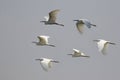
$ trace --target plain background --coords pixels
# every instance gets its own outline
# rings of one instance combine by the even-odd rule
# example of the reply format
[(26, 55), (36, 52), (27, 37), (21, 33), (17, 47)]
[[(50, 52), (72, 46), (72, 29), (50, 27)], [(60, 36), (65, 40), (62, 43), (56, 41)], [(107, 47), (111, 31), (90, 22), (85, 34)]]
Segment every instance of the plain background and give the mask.
[[(120, 31), (120, 5), (120, 1), (118, 0), (62, 0), (0, 0), (0, 80), (75, 80), (119, 80), (120, 78), (120, 35), (119, 37)], [(49, 11), (56, 9), (59, 9), (61, 10), (57, 16), (58, 17), (57, 22), (61, 23), (65, 25), (64, 27), (53, 25), (45, 25), (39, 21), (44, 20), (44, 16), (48, 15)], [(40, 57), (52, 58), (61, 62), (58, 64), (54, 64), (50, 71), (46, 72), (41, 68), (40, 63), (34, 60), (37, 58), (42, 58)], [(90, 21), (98, 26), (90, 29), (84, 26), (84, 33), (81, 35), (77, 30), (75, 24), (74, 19), (80, 19), (83, 18), (90, 20)], [(111, 41), (118, 44), (114, 46), (110, 45), (107, 50), (107, 55), (103, 55), (98, 51), (96, 43), (93, 42), (94, 39), (103, 39)], [(37, 46), (31, 42), (34, 41), (38, 41), (37, 36), (46, 35), (52, 37), (49, 39), (51, 44), (55, 44), (56, 46), (55, 48), (51, 47), (43, 46), (45, 47)], [(91, 56), (89, 59), (85, 58), (73, 58), (66, 54), (72, 53), (73, 48), (79, 49), (87, 55)]]

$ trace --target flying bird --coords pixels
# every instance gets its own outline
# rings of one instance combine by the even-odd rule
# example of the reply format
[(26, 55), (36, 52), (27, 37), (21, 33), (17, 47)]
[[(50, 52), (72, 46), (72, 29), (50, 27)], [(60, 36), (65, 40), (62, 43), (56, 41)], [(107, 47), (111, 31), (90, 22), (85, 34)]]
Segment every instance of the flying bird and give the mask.
[(37, 36), (37, 37), (39, 40), (39, 42), (31, 42), (34, 43), (37, 45), (44, 46), (49, 46), (54, 47), (56, 46), (48, 43), (48, 38), (51, 38), (49, 36), (41, 35), (42, 36)]
[(106, 53), (106, 49), (109, 43), (110, 44), (115, 45), (115, 43), (101, 39), (96, 39), (98, 40), (92, 40), (98, 43), (97, 44), (99, 51), (105, 55)]
[(42, 22), (46, 25), (56, 25), (65, 26), (62, 24), (60, 24), (56, 22), (57, 17), (56, 17), (58, 13), (58, 12), (61, 10), (58, 9), (54, 10), (50, 12), (49, 11), (49, 16), (45, 16), (44, 19), (45, 17), (45, 21), (39, 21)]
[(43, 69), (43, 70), (47, 71), (52, 67), (52, 63), (58, 63), (60, 62), (52, 59), (44, 58), (39, 58), (41, 59), (36, 59), (34, 60), (40, 61), (41, 66)]
[(81, 19), (77, 20), (73, 20), (73, 21), (77, 21), (76, 24), (76, 26), (78, 30), (82, 35), (84, 26), (88, 26), (86, 27), (91, 28), (91, 26), (97, 27), (96, 26), (96, 25), (91, 23), (89, 20), (85, 19)]
[(91, 57), (84, 54), (84, 53), (76, 49), (73, 49), (73, 54), (69, 54), (67, 55), (72, 55), (72, 57)]

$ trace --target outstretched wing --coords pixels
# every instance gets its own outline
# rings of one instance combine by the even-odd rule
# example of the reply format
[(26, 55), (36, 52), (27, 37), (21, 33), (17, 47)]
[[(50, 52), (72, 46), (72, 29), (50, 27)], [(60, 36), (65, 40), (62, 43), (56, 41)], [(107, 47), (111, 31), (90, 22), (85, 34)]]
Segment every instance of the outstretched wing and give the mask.
[(106, 55), (106, 49), (108, 45), (108, 43), (107, 41), (104, 45), (104, 46), (101, 52), (105, 55)]
[(48, 40), (49, 36), (39, 36), (38, 38), (40, 43), (43, 44), (48, 44)]
[(96, 44), (98, 44), (98, 48), (101, 53), (106, 54), (106, 50), (108, 43), (109, 42), (105, 41), (101, 40), (101, 41)]
[(76, 49), (73, 49), (73, 50), (75, 53), (79, 53), (80, 51)]
[(78, 30), (82, 35), (83, 32), (84, 24), (81, 24), (81, 22), (77, 22), (76, 25), (76, 26)]
[(84, 19), (83, 22), (88, 28), (91, 28), (91, 24), (90, 21), (89, 21), (86, 19)]
[(57, 13), (61, 10), (57, 9), (52, 11), (49, 13), (49, 22), (55, 22), (56, 21), (56, 17)]
[(49, 20), (49, 16), (44, 16), (46, 22), (47, 21)]
[(79, 50), (75, 49), (73, 49), (74, 53), (74, 56), (80, 56), (81, 54)]
[(51, 63), (49, 59), (44, 58), (44, 60), (40, 62), (41, 66), (43, 69), (43, 70), (48, 71), (49, 69), (50, 67), (51, 69)]

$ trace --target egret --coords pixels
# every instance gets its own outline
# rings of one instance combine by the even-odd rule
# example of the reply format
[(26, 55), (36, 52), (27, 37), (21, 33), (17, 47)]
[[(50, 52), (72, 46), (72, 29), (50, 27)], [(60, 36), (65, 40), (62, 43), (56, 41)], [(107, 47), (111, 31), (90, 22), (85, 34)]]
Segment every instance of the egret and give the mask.
[(92, 40), (98, 43), (97, 44), (99, 51), (105, 55), (106, 53), (106, 49), (109, 43), (110, 44), (115, 45), (115, 43), (101, 39), (96, 39), (98, 40)]
[(49, 11), (49, 16), (47, 16), (43, 17), (47, 20), (43, 21), (39, 21), (42, 22), (46, 25), (54, 25), (52, 24), (56, 25), (65, 26), (62, 24), (60, 24), (56, 22), (57, 17), (56, 19), (56, 17), (58, 13), (58, 12), (61, 10), (58, 9), (54, 10), (50, 12)]
[(79, 32), (82, 33), (83, 33), (83, 27), (86, 26), (89, 28), (91, 28), (91, 26), (97, 27), (96, 26), (96, 25), (91, 23), (89, 20), (85, 19), (81, 19), (77, 20), (73, 20), (73, 21), (77, 21), (76, 24), (76, 26)]
[(60, 62), (52, 59), (44, 58), (39, 58), (41, 59), (36, 59), (34, 60), (40, 61), (41, 66), (43, 69), (43, 70), (47, 71), (52, 67), (52, 63), (58, 63)]
[(48, 38), (51, 38), (49, 36), (41, 35), (42, 36), (37, 36), (37, 37), (39, 40), (39, 42), (31, 42), (34, 43), (37, 45), (44, 46), (49, 46), (54, 47), (56, 46), (48, 43)]
[(91, 56), (86, 56), (84, 53), (79, 51), (80, 50), (74, 49), (73, 50), (73, 54), (69, 54), (67, 55), (72, 55), (72, 57), (89, 57)]

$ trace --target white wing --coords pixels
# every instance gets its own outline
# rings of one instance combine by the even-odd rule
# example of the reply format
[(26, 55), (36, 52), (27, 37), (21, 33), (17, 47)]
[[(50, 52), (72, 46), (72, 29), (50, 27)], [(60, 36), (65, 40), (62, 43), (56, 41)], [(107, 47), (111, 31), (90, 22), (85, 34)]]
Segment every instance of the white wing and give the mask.
[(87, 27), (90, 28), (91, 28), (91, 24), (89, 20), (85, 19), (82, 19), (82, 20)]
[(83, 33), (84, 24), (82, 24), (78, 21), (76, 24), (77, 28), (80, 33)]
[(76, 49), (73, 49), (74, 53), (79, 53), (80, 51)]
[(73, 57), (80, 57), (81, 55), (80, 51), (76, 49), (73, 49), (74, 53), (73, 52)]
[(40, 62), (41, 64), (41, 68), (42, 66), (43, 70), (48, 71), (49, 69), (50, 67), (51, 69), (51, 64), (53, 63), (49, 62), (52, 60), (44, 58), (43, 57), (44, 60)]
[(48, 40), (49, 36), (40, 36), (39, 39), (41, 44), (48, 44)]
[(46, 22), (47, 21), (49, 20), (49, 16), (44, 16)]
[(82, 52), (81, 52), (81, 56), (87, 56)]
[(106, 50), (107, 45), (107, 41), (103, 40), (101, 40), (97, 43), (98, 45), (98, 47), (99, 51), (103, 53), (104, 55)]

